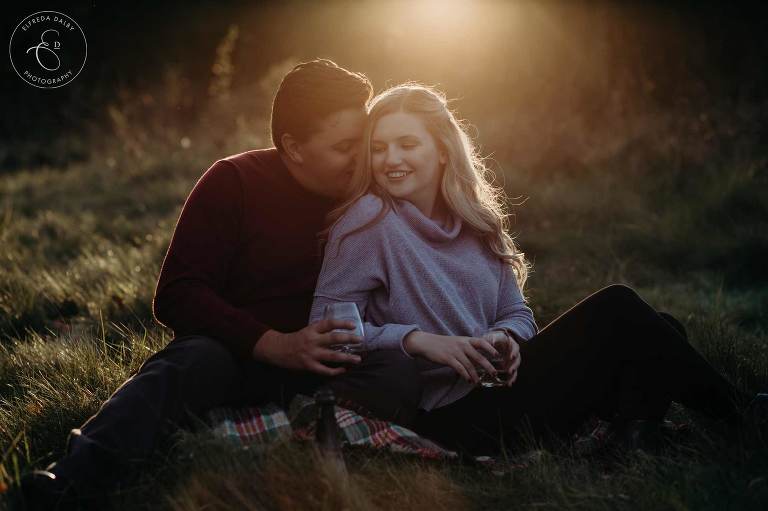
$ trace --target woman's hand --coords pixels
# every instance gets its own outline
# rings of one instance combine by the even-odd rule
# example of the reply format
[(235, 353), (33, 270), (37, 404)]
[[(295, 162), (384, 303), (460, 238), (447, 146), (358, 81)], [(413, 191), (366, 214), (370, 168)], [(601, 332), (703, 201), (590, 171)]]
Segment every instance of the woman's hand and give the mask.
[(505, 384), (506, 386), (510, 387), (516, 380), (518, 375), (517, 371), (521, 363), (520, 346), (514, 338), (503, 331), (490, 331), (482, 337), (487, 340), (494, 346), (496, 341), (509, 339), (510, 343), (510, 349), (507, 353), (507, 359), (503, 365), (505, 371), (509, 376)]
[(468, 382), (479, 383), (479, 377), (475, 366), (481, 366), (491, 374), (495, 374), (496, 370), (487, 358), (477, 350), (482, 350), (492, 356), (497, 356), (498, 352), (487, 339), (461, 336), (444, 336), (418, 331), (414, 331), (407, 335), (403, 343), (404, 349), (413, 356), (420, 356), (438, 364), (450, 366), (463, 378)]

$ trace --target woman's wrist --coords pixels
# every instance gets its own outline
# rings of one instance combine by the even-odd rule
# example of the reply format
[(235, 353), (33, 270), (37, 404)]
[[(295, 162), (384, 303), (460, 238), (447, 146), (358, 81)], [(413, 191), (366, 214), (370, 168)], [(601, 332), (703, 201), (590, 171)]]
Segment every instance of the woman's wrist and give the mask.
[(423, 331), (414, 330), (405, 336), (402, 344), (404, 349), (409, 355), (414, 356), (419, 355), (419, 342), (423, 335)]

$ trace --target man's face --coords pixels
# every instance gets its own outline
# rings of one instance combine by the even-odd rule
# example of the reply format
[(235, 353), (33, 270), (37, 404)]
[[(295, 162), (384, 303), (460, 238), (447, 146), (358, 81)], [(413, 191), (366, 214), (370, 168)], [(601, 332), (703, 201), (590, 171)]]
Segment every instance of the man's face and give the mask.
[(303, 163), (300, 170), (305, 180), (312, 183), (312, 189), (325, 196), (336, 198), (343, 197), (354, 171), (367, 114), (364, 109), (351, 108), (334, 112), (323, 119), (307, 140), (299, 144)]

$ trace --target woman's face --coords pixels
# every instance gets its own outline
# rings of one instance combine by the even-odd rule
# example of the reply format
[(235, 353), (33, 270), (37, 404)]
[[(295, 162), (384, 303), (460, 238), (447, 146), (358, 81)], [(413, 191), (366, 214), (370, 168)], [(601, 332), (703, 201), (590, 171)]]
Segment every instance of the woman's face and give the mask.
[(376, 123), (372, 133), (370, 150), (373, 176), (377, 184), (386, 190), (391, 196), (412, 202), (425, 214), (430, 215), (439, 192), (443, 166), (446, 160), (443, 152), (439, 149), (435, 140), (427, 130), (421, 118), (413, 114), (398, 112), (382, 116)]

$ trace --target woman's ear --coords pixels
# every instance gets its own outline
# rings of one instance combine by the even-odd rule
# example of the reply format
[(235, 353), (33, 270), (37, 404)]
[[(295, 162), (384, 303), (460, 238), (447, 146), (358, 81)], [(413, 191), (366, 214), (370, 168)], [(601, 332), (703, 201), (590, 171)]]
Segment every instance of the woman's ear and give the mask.
[(285, 152), (292, 161), (297, 164), (303, 164), (303, 158), (300, 145), (296, 139), (291, 135), (285, 132), (281, 137), (281, 141), (283, 148)]

